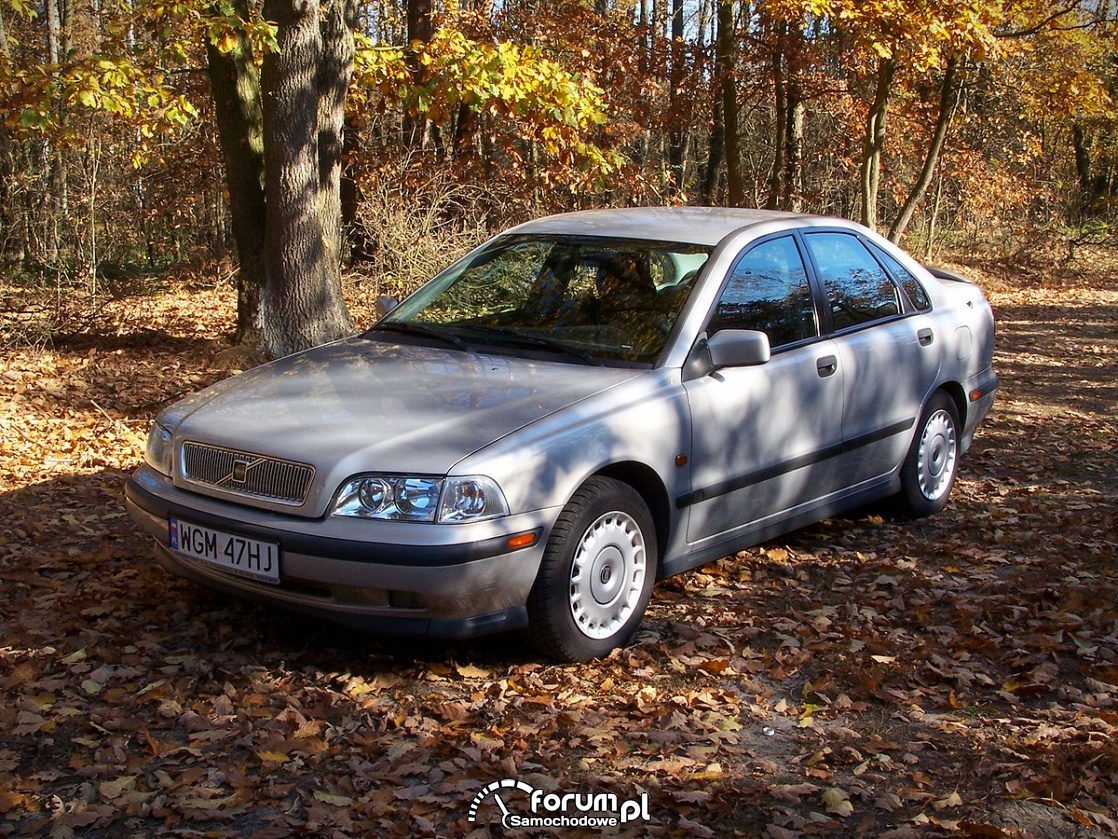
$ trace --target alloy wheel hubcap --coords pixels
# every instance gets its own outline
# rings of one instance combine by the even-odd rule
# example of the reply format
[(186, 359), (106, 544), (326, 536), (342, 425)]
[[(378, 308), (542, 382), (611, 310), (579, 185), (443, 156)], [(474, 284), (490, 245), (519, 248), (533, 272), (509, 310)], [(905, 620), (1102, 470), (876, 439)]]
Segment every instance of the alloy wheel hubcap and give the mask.
[(643, 589), (646, 572), (646, 548), (643, 534), (634, 519), (626, 513), (615, 511), (601, 516), (586, 530), (575, 552), (571, 571), (569, 605), (577, 628), (587, 637), (598, 640), (609, 638), (618, 632), (631, 615)]

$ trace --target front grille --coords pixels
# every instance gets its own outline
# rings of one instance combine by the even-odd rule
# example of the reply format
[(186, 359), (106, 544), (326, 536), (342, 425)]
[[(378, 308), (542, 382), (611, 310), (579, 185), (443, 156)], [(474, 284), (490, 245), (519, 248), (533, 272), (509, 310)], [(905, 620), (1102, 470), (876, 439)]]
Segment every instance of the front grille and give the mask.
[(314, 473), (314, 467), (243, 452), (221, 449), (201, 444), (186, 442), (183, 448), (184, 475), (188, 480), (235, 494), (254, 497), (290, 504), (303, 504)]

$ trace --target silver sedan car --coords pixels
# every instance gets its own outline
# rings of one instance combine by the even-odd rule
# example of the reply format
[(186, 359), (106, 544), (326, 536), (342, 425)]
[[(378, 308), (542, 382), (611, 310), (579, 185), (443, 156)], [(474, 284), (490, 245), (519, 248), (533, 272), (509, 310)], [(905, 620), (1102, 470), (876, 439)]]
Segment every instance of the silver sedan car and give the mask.
[(601, 656), (633, 639), (656, 581), (864, 503), (890, 497), (907, 516), (931, 515), (946, 504), (960, 459), (994, 400), (993, 315), (980, 289), (955, 275), (926, 269), (875, 233), (842, 219), (712, 207), (588, 211), (549, 217), (513, 228), (468, 254), (415, 292), (363, 334), (274, 361), (197, 393), (161, 412), (152, 429), (144, 462), (127, 484), (127, 506), (167, 570), (205, 585), (369, 631), (437, 637), (460, 637), (519, 628), (547, 655), (571, 662)]

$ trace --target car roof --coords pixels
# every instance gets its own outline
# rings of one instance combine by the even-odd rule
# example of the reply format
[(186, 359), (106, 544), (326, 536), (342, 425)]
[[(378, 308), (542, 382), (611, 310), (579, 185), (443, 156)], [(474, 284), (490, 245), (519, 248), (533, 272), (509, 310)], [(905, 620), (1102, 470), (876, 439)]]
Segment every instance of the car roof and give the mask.
[(506, 232), (513, 234), (554, 234), (611, 237), (686, 243), (714, 246), (736, 231), (760, 222), (803, 220), (811, 216), (780, 211), (734, 208), (706, 207), (653, 207), (592, 210), (548, 216), (517, 226)]

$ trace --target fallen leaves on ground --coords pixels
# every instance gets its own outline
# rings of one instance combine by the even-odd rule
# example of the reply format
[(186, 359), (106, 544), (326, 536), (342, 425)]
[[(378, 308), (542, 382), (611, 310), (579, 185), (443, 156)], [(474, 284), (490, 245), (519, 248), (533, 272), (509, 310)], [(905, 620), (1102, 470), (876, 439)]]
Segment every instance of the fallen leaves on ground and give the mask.
[[(1111, 835), (1118, 830), (1118, 644), (1116, 411), (1118, 291), (1113, 271), (1062, 283), (985, 278), (999, 321), (998, 369), (1004, 383), (993, 415), (979, 433), (948, 509), (931, 519), (903, 523), (870, 511), (835, 519), (661, 583), (635, 645), (591, 666), (559, 666), (540, 661), (515, 637), (496, 636), (465, 643), (406, 643), (362, 636), (228, 598), (163, 574), (122, 509), (123, 481), (138, 462), (149, 422), (161, 405), (234, 372), (244, 362), (219, 338), (229, 330), (235, 300), (223, 284), (173, 284), (109, 301), (80, 332), (43, 347), (4, 349), (0, 368), (0, 835), (365, 836), (503, 835), (492, 797), (470, 818), (470, 805), (487, 783), (514, 778), (546, 793), (611, 795), (628, 803), (647, 793), (650, 818), (620, 826), (618, 835), (706, 836), (1055, 837)], [(505, 793), (510, 810), (528, 812), (524, 792)]]

